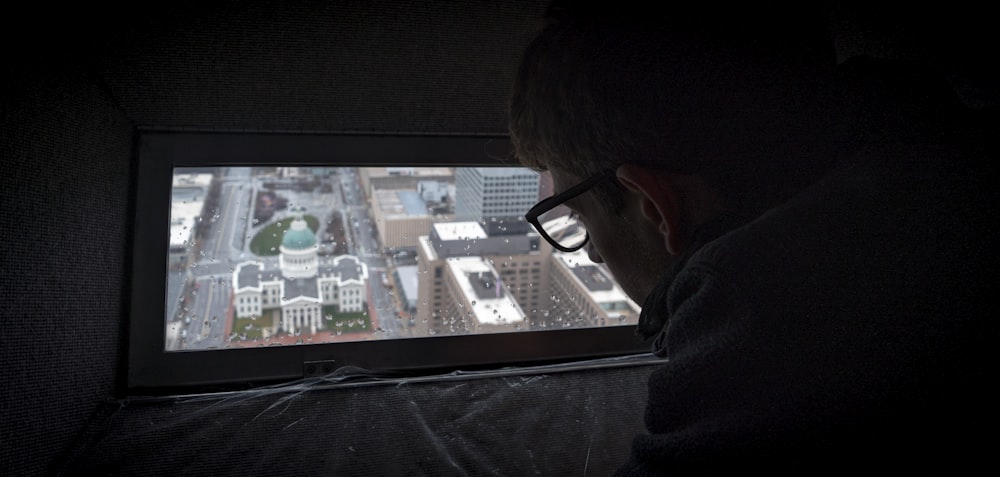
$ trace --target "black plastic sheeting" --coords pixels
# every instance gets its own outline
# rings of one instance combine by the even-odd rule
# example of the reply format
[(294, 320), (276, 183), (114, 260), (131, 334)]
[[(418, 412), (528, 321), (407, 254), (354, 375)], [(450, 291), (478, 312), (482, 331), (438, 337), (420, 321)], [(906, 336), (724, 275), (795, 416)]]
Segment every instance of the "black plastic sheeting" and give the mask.
[(607, 475), (625, 461), (633, 435), (644, 432), (642, 420), (648, 374), (663, 361), (646, 354), (571, 363), (405, 378), (381, 378), (358, 368), (339, 369), (331, 375), (245, 391), (163, 397), (135, 397), (106, 404), (55, 473), (59, 475), (347, 475), (352, 476)]

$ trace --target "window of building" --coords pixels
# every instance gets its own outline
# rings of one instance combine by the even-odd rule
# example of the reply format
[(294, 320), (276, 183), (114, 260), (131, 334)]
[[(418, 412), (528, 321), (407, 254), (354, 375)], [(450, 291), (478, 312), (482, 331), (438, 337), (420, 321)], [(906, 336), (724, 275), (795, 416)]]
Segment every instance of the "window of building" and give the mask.
[[(599, 267), (580, 252), (568, 255), (552, 249), (522, 217), (541, 198), (540, 174), (505, 163), (510, 151), (505, 137), (449, 137), (182, 133), (141, 132), (136, 207), (143, 220), (137, 220), (128, 387), (147, 390), (212, 384), (269, 382), (303, 377), (303, 363), (321, 361), (376, 370), (415, 371), (594, 357), (646, 351), (647, 345), (636, 340), (632, 328), (640, 310), (614, 283), (594, 282), (579, 267)], [(445, 184), (444, 194), (421, 196), (418, 188), (423, 179)], [(411, 174), (393, 174), (392, 165), (409, 165)], [(473, 207), (458, 211), (458, 197)], [(613, 320), (600, 316), (608, 309), (615, 311)], [(491, 209), (489, 203), (504, 203), (506, 207)], [(173, 226), (182, 223), (199, 224), (188, 228)], [(603, 320), (612, 326), (595, 329)], [(590, 303), (602, 304), (596, 313)]]

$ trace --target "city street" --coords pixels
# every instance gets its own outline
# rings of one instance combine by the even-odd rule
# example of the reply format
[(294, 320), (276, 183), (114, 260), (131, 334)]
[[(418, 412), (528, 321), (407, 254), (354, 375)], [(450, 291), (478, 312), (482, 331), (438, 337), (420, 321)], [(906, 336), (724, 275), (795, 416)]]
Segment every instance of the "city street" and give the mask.
[[(209, 227), (195, 249), (192, 263), (183, 269), (170, 271), (167, 285), (168, 349), (205, 349), (229, 346), (234, 334), (238, 337), (238, 330), (226, 330), (227, 322), (231, 322), (232, 274), (237, 264), (251, 260), (263, 263), (266, 269), (277, 269), (278, 256), (261, 257), (252, 253), (249, 246), (254, 235), (268, 225), (291, 217), (287, 210), (278, 211), (273, 218), (265, 223), (255, 223), (253, 208), (256, 196), (263, 186), (264, 178), (251, 176), (251, 168), (226, 168), (224, 176), (215, 178), (221, 183), (217, 210), (212, 211)], [(331, 182), (333, 192), (305, 191), (282, 189), (275, 191), (288, 200), (288, 207), (300, 206), (321, 221), (318, 233), (320, 239), (334, 211), (340, 211), (347, 237), (336, 237), (336, 241), (346, 241), (348, 253), (357, 256), (367, 265), (369, 272), (368, 304), (374, 330), (373, 337), (366, 334), (357, 339), (383, 339), (400, 337), (405, 328), (399, 321), (391, 290), (386, 289), (379, 278), (379, 272), (391, 273), (378, 241), (377, 234), (355, 168), (339, 168), (337, 174), (323, 179)], [(308, 341), (314, 343), (334, 339), (341, 340), (347, 337), (328, 333), (319, 333)]]

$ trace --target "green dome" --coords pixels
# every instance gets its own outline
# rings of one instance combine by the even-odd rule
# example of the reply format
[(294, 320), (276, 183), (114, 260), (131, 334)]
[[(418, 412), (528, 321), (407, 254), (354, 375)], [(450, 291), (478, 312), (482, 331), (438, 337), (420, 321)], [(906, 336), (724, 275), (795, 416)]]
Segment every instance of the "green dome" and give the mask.
[(309, 228), (306, 222), (301, 218), (296, 218), (291, 224), (289, 228), (285, 233), (282, 240), (282, 247), (289, 249), (298, 250), (306, 249), (315, 246), (317, 242), (314, 234)]

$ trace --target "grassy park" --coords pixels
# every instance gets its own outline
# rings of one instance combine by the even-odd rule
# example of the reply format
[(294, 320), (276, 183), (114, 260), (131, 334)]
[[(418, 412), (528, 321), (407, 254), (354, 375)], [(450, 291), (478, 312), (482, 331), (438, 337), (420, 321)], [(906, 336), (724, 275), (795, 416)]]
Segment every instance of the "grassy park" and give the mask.
[[(336, 305), (327, 305), (322, 308), (325, 329), (335, 334), (365, 332), (371, 330), (371, 321), (367, 311), (341, 313)], [(274, 319), (272, 313), (276, 312), (268, 309), (263, 315), (255, 318), (247, 317), (242, 318), (234, 317), (232, 330), (229, 335), (235, 335), (235, 339), (242, 341), (250, 341), (264, 339), (262, 328), (271, 327)]]
[(353, 312), (341, 313), (336, 305), (328, 305), (324, 306), (322, 311), (326, 324), (325, 328), (335, 333), (342, 332), (353, 333), (351, 332), (371, 331), (371, 321), (367, 311), (367, 305), (363, 304), (363, 311), (359, 312)]

